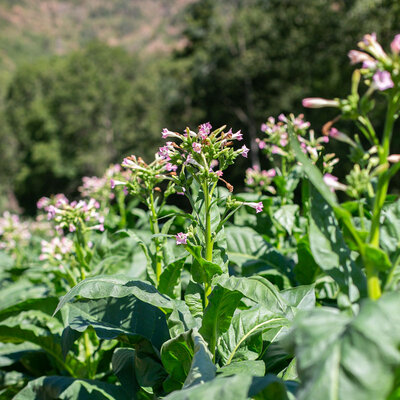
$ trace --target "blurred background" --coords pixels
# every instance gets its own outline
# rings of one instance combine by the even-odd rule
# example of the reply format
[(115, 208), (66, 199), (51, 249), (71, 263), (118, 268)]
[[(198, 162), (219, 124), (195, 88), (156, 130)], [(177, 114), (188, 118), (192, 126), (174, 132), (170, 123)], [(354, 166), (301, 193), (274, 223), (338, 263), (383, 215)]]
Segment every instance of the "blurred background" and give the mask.
[[(335, 110), (304, 110), (301, 105), (301, 98), (313, 96), (330, 98), (347, 96), (349, 89), (352, 68), (346, 55), (366, 33), (376, 32), (380, 42), (387, 48), (394, 35), (400, 32), (400, 2), (396, 0), (148, 0), (0, 0), (0, 210), (11, 209), (33, 214), (38, 197), (60, 192), (73, 196), (84, 175), (101, 175), (110, 163), (120, 162), (125, 155), (136, 154), (151, 160), (161, 142), (161, 128), (181, 131), (188, 125), (194, 128), (201, 123), (209, 121), (215, 127), (225, 124), (244, 133), (249, 147), (251, 139), (261, 135), (260, 126), (270, 115), (276, 116), (282, 112), (304, 112), (318, 134), (323, 123), (335, 116)], [(245, 170), (238, 168), (233, 172), (233, 179), (240, 188)], [(258, 153), (253, 151), (248, 163), (257, 162)], [(346, 167), (344, 158), (339, 167)]]

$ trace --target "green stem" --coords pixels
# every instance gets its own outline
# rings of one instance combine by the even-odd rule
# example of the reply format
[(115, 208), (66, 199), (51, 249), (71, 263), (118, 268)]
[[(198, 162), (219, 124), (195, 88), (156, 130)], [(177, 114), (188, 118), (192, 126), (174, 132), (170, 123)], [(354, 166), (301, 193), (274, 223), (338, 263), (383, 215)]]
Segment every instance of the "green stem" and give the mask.
[(120, 216), (119, 227), (121, 229), (125, 228), (126, 224), (126, 215), (125, 202), (125, 198), (122, 190), (118, 190), (117, 193), (117, 202)]
[[(150, 227), (153, 235), (160, 233), (158, 222), (157, 214), (155, 209), (153, 192), (151, 190), (149, 195), (150, 201)], [(156, 254), (155, 253), (156, 261), (156, 268), (155, 266), (156, 282), (157, 286), (158, 286), (160, 278), (162, 271), (162, 255), (160, 254), (161, 250), (160, 241), (158, 237), (155, 238)]]
[[(204, 234), (205, 244), (205, 259), (212, 262), (213, 243), (212, 238), (211, 229), (211, 225), (210, 204), (211, 202), (209, 190), (208, 183), (203, 183), (203, 187), (205, 202), (204, 207), (205, 205), (205, 230)], [(206, 309), (208, 302), (208, 297), (212, 290), (210, 282), (206, 282), (205, 284), (204, 303)]]
[(89, 379), (93, 378), (93, 375), (91, 369), (91, 363), (92, 347), (88, 332), (87, 330), (83, 333), (84, 339), (85, 358), (87, 365), (88, 375), (87, 375)]
[[(379, 233), (381, 212), (386, 198), (390, 180), (390, 174), (385, 171), (379, 176), (376, 195), (374, 203), (369, 239), (369, 243), (373, 246), (379, 248)], [(396, 101), (392, 98), (390, 98), (386, 116), (385, 125), (383, 135), (382, 145), (379, 149), (380, 166), (386, 164), (390, 149), (390, 145), (397, 106)], [(365, 260), (366, 268), (368, 292), (369, 297), (374, 300), (378, 299), (381, 295), (381, 290), (378, 270), (375, 265), (368, 260)]]
[(362, 230), (365, 230), (364, 215), (364, 207), (362, 201), (359, 200), (358, 205), (358, 209), (359, 213), (360, 223)]

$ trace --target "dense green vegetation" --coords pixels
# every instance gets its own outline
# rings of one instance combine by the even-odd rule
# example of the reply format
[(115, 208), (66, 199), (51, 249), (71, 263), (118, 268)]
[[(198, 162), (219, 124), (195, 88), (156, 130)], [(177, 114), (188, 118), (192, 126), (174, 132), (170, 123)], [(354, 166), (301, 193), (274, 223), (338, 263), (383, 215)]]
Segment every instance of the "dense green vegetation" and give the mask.
[[(62, 190), (72, 194), (83, 174), (98, 174), (121, 153), (127, 154), (131, 152), (148, 157), (157, 148), (157, 134), (165, 126), (181, 130), (183, 121), (193, 121), (194, 125), (208, 119), (216, 126), (230, 120), (233, 127), (247, 133), (248, 143), (255, 138), (266, 115), (289, 111), (301, 112), (301, 98), (318, 92), (322, 97), (343, 96), (347, 91), (350, 71), (346, 54), (365, 31), (375, 31), (382, 40), (389, 40), (400, 22), (400, 7), (396, 1), (308, 1), (248, 0), (231, 2), (202, 1), (191, 4), (179, 18), (181, 33), (178, 38), (186, 44), (183, 49), (149, 55), (133, 54), (122, 49), (94, 43), (64, 56), (46, 58), (20, 65), (7, 85), (0, 112), (2, 157), (0, 168), (3, 195), (15, 193), (24, 210), (32, 212), (34, 203), (41, 194)], [(332, 113), (321, 112), (307, 115), (317, 129), (332, 117)], [(252, 162), (258, 163), (258, 155), (253, 141)], [(120, 12), (109, 8), (108, 13)]]

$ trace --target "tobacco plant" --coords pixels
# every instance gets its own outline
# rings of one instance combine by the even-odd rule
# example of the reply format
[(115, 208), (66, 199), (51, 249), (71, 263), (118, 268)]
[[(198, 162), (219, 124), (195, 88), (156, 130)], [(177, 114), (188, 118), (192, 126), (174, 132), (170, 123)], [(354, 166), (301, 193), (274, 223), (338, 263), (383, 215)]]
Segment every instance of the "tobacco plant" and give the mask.
[[(223, 127), (213, 130), (210, 122), (178, 132), (164, 129), (161, 136), (167, 140), (150, 163), (131, 155), (102, 178), (86, 178), (80, 192), (93, 199), (70, 201), (62, 195), (40, 199), (39, 206), (55, 224), (53, 238), (29, 233), (19, 219), (6, 213), (0, 223), (2, 253), (0, 323), (0, 394), (6, 399), (212, 399), (360, 399), (393, 400), (399, 398), (400, 345), (399, 288), (400, 200), (387, 192), (400, 166), (400, 155), (391, 154), (391, 138), (400, 108), (400, 34), (395, 37), (387, 54), (373, 34), (365, 36), (357, 49), (348, 53), (353, 64), (363, 63), (353, 74), (350, 95), (344, 99), (307, 98), (302, 101), (306, 108), (333, 107), (338, 114), (324, 125), (320, 136), (301, 115), (270, 117), (261, 129), (263, 135), (257, 142), (271, 166), (264, 171), (256, 165), (246, 171), (247, 192), (236, 194), (228, 175), (238, 156), (247, 157), (247, 146), (235, 147), (246, 135)], [(335, 139), (347, 144), (353, 166), (342, 180), (334, 175), (338, 159), (328, 148)], [(386, 113), (382, 135), (376, 129), (375, 101), (385, 101)], [(351, 135), (343, 132), (342, 120), (353, 121), (358, 132)], [(188, 200), (182, 210), (170, 204), (177, 195)]]

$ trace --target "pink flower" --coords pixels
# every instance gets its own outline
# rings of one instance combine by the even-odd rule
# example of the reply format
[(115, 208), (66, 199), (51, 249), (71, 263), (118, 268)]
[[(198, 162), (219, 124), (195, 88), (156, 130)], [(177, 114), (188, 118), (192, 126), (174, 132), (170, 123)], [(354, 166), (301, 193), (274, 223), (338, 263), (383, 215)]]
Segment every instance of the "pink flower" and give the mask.
[(388, 71), (378, 71), (374, 74), (373, 78), (374, 84), (375, 86), (378, 90), (383, 91), (394, 87), (394, 84)]
[(218, 177), (222, 177), (223, 175), (223, 174), (222, 170), (218, 170), (217, 172), (216, 170), (216, 174)]
[(76, 227), (72, 224), (69, 224), (69, 232), (75, 232), (76, 231)]
[(338, 107), (340, 103), (336, 100), (332, 100), (320, 98), (303, 98), (302, 103), (303, 107), (308, 108), (315, 108), (334, 107)]
[(391, 44), (391, 49), (394, 54), (399, 54), (400, 50), (400, 34), (397, 34), (394, 38)]
[[(400, 154), (392, 154), (387, 157), (387, 161), (391, 162), (392, 163), (396, 163), (400, 162)], [(397, 36), (399, 36), (398, 34)]]
[(244, 144), (241, 149), (239, 150), (241, 150), (240, 154), (244, 157), (247, 158), (249, 150)]
[(256, 140), (256, 144), (257, 143), (260, 150), (264, 149), (266, 147), (266, 143), (263, 141), (257, 138)]
[(199, 128), (199, 132), (198, 134), (201, 139), (206, 139), (211, 131), (212, 127), (212, 126), (208, 121), (207, 123), (201, 124)]
[(48, 205), (50, 200), (50, 199), (46, 197), (43, 197), (39, 199), (37, 203), (37, 207), (38, 209), (42, 209)]
[(263, 211), (263, 203), (261, 202), (256, 203), (250, 202), (245, 202), (243, 204), (253, 208), (256, 210), (256, 213), (259, 213)]
[(167, 163), (165, 167), (168, 172), (172, 171), (176, 171), (178, 167), (176, 167), (178, 166), (171, 163)]
[(365, 60), (362, 65), (363, 70), (364, 69), (368, 69), (372, 70), (376, 68), (377, 64), (377, 61), (375, 60)]
[(232, 138), (234, 141), (235, 139), (239, 141), (243, 140), (243, 133), (242, 135), (241, 130), (237, 131), (234, 135), (233, 133)]
[(202, 145), (200, 143), (194, 142), (192, 145), (194, 151), (198, 153), (202, 153), (201, 152)]
[(328, 173), (323, 176), (323, 179), (325, 183), (330, 189), (333, 193), (336, 190), (345, 190), (347, 189), (346, 185), (344, 185), (339, 182), (338, 183), (338, 178)]
[(361, 62), (370, 61), (374, 61), (372, 57), (369, 55), (367, 53), (355, 50), (351, 50), (348, 54), (348, 56), (350, 59), (351, 64), (356, 64)]
[(176, 240), (176, 244), (178, 245), (182, 244), (186, 245), (187, 243), (187, 234), (180, 232), (175, 236)]
[(178, 138), (180, 137), (177, 133), (170, 131), (166, 128), (165, 127), (162, 131), (162, 138), (165, 139), (169, 137), (174, 137)]
[(275, 145), (272, 145), (271, 149), (271, 153), (274, 154), (276, 154), (280, 155), (285, 156), (286, 154), (281, 148)]

